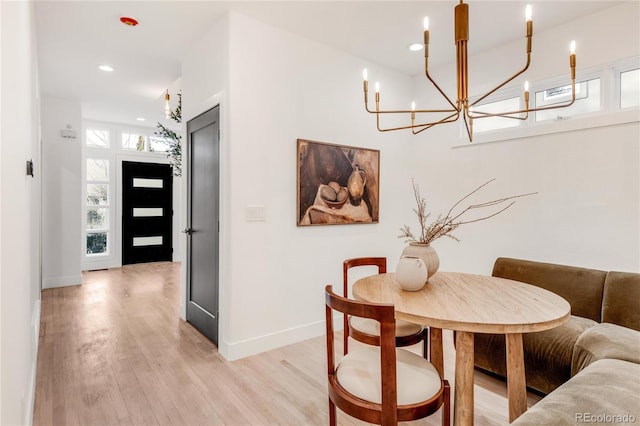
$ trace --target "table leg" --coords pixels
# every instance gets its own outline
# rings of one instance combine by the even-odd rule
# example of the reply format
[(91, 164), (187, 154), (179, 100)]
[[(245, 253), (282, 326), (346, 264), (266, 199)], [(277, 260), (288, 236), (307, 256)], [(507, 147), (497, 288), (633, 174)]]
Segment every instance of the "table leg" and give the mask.
[(456, 359), (455, 380), (454, 403), (454, 426), (472, 426), (474, 422), (474, 334), (471, 332), (466, 332), (456, 331)]
[(442, 329), (430, 327), (429, 329), (430, 337), (430, 361), (439, 373), (441, 378), (445, 377), (444, 376), (443, 353), (443, 346)]
[(507, 372), (508, 401), (509, 403), (509, 422), (511, 423), (527, 410), (527, 398), (522, 335), (521, 333), (506, 334)]

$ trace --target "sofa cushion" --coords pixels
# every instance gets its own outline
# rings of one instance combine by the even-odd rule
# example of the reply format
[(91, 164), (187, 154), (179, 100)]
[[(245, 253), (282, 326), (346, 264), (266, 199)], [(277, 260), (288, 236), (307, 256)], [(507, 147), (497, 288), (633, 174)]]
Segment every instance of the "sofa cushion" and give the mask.
[(602, 322), (613, 323), (636, 330), (640, 330), (640, 311), (639, 307), (640, 295), (640, 274), (636, 273), (616, 272), (611, 271), (607, 274), (604, 285), (604, 289), (602, 311)]
[(636, 423), (640, 418), (640, 404), (638, 404), (638, 395), (640, 395), (640, 364), (620, 360), (604, 359), (595, 362), (587, 367), (570, 380), (555, 390), (537, 403), (512, 423), (511, 426), (572, 425), (584, 423), (602, 425)]
[(632, 329), (612, 324), (602, 323), (588, 329), (581, 335), (576, 342), (572, 359), (572, 375), (576, 374), (587, 366), (598, 360), (607, 358), (624, 360), (640, 364), (640, 332)]
[[(527, 386), (547, 394), (559, 386), (571, 377), (572, 356), (575, 342), (585, 330), (598, 324), (592, 320), (572, 315), (565, 323), (555, 328), (540, 332), (523, 334), (523, 341), (526, 381)], [(505, 339), (504, 335), (486, 334), (475, 334), (474, 338), (475, 350), (475, 365), (480, 368), (505, 377), (506, 373), (506, 358)]]
[(499, 277), (515, 280), (535, 285), (544, 288), (557, 294), (566, 299), (571, 304), (571, 314), (601, 322), (601, 317), (604, 283), (607, 272), (598, 270), (509, 258), (498, 258), (495, 262), (492, 275)]

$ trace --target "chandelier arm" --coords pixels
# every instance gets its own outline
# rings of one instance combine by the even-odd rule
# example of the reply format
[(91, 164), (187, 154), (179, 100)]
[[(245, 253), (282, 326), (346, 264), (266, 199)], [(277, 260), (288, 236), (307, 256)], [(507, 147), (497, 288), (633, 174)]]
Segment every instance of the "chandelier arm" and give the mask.
[(509, 117), (508, 115), (533, 112), (555, 109), (568, 107), (574, 104), (576, 100), (575, 93), (575, 80), (572, 80), (572, 99), (564, 103), (552, 105), (545, 106), (536, 108), (525, 109), (494, 114), (484, 113), (477, 111), (473, 111), (473, 114), (483, 114), (479, 117), (471, 116), (475, 119), (480, 118), (484, 118), (494, 116), (494, 117), (513, 118), (519, 118), (517, 117)]
[[(472, 114), (469, 114), (469, 118), (474, 119), (486, 118), (491, 117), (496, 117), (521, 120), (526, 120), (528, 117), (528, 112), (532, 110), (523, 110), (518, 113), (525, 113), (525, 117), (520, 117), (512, 116), (511, 113), (487, 113), (479, 111), (474, 110)], [(478, 114), (478, 116), (475, 115)]]
[(576, 100), (575, 95), (575, 87), (573, 87), (572, 94), (572, 99), (566, 103), (562, 104), (552, 105), (541, 107), (530, 109), (528, 111), (532, 112), (548, 110), (568, 107), (574, 104)]
[[(422, 123), (412, 126), (412, 133), (415, 134), (421, 133), (423, 131), (435, 126), (439, 124), (449, 123), (457, 121), (459, 117), (460, 112), (456, 112), (452, 114), (437, 122), (426, 123)], [(422, 128), (416, 132), (415, 128)]]
[(459, 112), (460, 110), (451, 100), (438, 85), (435, 81), (431, 76), (429, 72), (428, 61), (429, 63), (429, 39), (428, 20), (425, 16), (424, 46), (425, 55), (424, 58), (424, 63), (425, 75), (426, 77), (440, 93), (452, 107), (454, 110)]
[(458, 110), (448, 109), (443, 109), (439, 110), (386, 110), (372, 111), (366, 110), (373, 114), (405, 114), (414, 112), (417, 113), (458, 113)]
[(457, 107), (437, 84), (433, 79), (428, 71), (426, 61), (425, 64), (425, 73), (426, 77), (440, 93), (447, 101), (452, 107), (455, 110), (459, 112), (460, 111), (458, 107)]
[(531, 60), (531, 54), (527, 52), (527, 60), (526, 64), (523, 69), (522, 69), (499, 85), (481, 97), (469, 105), (474, 106), (510, 82), (519, 76), (523, 73), (529, 68)]
[[(377, 120), (377, 129), (382, 132), (397, 130), (401, 130), (410, 129), (414, 130), (415, 128), (419, 128), (424, 126), (431, 127), (440, 124), (454, 122), (458, 119), (449, 119), (453, 116), (459, 114), (458, 112), (450, 116), (436, 122), (428, 123), (423, 123), (412, 125), (403, 126), (392, 128), (380, 128), (380, 116), (376, 114)], [(423, 129), (415, 133), (416, 134), (425, 129)]]
[(471, 143), (473, 139), (472, 138), (473, 133), (472, 132), (472, 118), (470, 118), (470, 124), (467, 120), (467, 111), (466, 108), (463, 115), (463, 119), (465, 124), (465, 126), (469, 139), (470, 144)]

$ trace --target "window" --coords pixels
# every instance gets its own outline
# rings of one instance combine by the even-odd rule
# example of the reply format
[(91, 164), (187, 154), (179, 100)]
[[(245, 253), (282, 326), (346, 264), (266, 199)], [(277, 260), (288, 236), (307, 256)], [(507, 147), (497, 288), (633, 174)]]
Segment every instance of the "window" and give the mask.
[(91, 206), (108, 205), (108, 184), (87, 184), (87, 194), (86, 205)]
[(133, 150), (137, 151), (142, 152), (146, 151), (146, 136), (138, 134), (132, 133), (122, 133), (122, 148), (128, 150)]
[[(571, 86), (566, 75), (535, 82), (529, 85), (531, 94), (529, 105), (530, 109), (558, 106), (559, 107), (530, 113), (526, 120), (509, 119), (497, 117), (480, 118), (473, 121), (474, 142), (479, 143), (542, 135), (640, 121), (638, 111), (640, 104), (640, 56), (634, 56), (600, 65), (587, 69), (581, 69), (576, 82), (576, 100), (569, 108), (559, 106), (571, 102)], [(473, 111), (491, 113), (501, 113), (523, 109), (524, 105), (522, 89), (519, 83), (515, 82), (513, 86), (502, 88), (492, 95), (492, 102), (476, 105)], [(469, 146), (466, 132), (463, 123), (460, 127), (461, 144), (455, 147)]]
[(109, 181), (109, 160), (101, 159), (87, 158), (86, 167), (87, 174), (86, 177), (86, 181)]
[(86, 255), (107, 255), (109, 252), (109, 232), (110, 228), (109, 217), (110, 204), (109, 185), (110, 174), (109, 171), (110, 162), (106, 159), (92, 158), (86, 158), (86, 193), (85, 206), (86, 216), (85, 221), (86, 243)]
[[(473, 122), (473, 132), (477, 133), (508, 128), (520, 126), (519, 120), (501, 117), (486, 117), (488, 118), (474, 119)], [(483, 104), (479, 104), (473, 108), (476, 111), (488, 113), (496, 113), (512, 111), (516, 111), (521, 109), (520, 100), (519, 96), (498, 101)]]
[(636, 107), (640, 105), (640, 69), (635, 69), (620, 73), (620, 108), (625, 108)]
[[(535, 119), (537, 122), (557, 119), (563, 119), (574, 116), (591, 112), (595, 112), (601, 110), (601, 101), (600, 78), (593, 79), (576, 83), (576, 99), (573, 105), (569, 107), (539, 111), (535, 113)], [(571, 101), (571, 85), (563, 85), (536, 92), (535, 97), (535, 106), (536, 108), (565, 103)]]
[(105, 130), (99, 129), (94, 129), (90, 128), (86, 130), (86, 135), (85, 141), (87, 146), (91, 147), (108, 148), (109, 146), (109, 132)]
[(149, 152), (168, 152), (170, 144), (168, 140), (162, 137), (154, 135), (149, 137)]

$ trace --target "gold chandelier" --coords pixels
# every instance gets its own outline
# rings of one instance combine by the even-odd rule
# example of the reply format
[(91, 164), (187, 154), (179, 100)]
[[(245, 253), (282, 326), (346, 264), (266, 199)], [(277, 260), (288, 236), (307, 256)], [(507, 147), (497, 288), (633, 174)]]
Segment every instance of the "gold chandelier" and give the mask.
[[(376, 115), (377, 127), (380, 132), (411, 129), (414, 135), (439, 124), (456, 122), (462, 114), (470, 143), (473, 137), (473, 120), (491, 117), (500, 117), (521, 120), (527, 120), (529, 112), (546, 110), (571, 106), (575, 101), (575, 69), (576, 65), (575, 46), (575, 41), (570, 42), (570, 52), (569, 61), (571, 73), (571, 85), (572, 95), (571, 100), (561, 104), (533, 108), (529, 108), (529, 84), (525, 81), (524, 94), (524, 109), (495, 113), (484, 112), (476, 109), (475, 105), (482, 101), (526, 71), (530, 65), (532, 41), (532, 12), (530, 4), (526, 6), (526, 64), (522, 69), (499, 85), (473, 102), (469, 101), (468, 90), (468, 54), (467, 49), (469, 28), (468, 5), (461, 0), (455, 8), (455, 34), (456, 56), (457, 98), (454, 104), (450, 99), (431, 77), (428, 66), (429, 46), (429, 22), (428, 17), (424, 17), (424, 32), (425, 74), (427, 78), (450, 105), (450, 109), (416, 109), (413, 102), (410, 110), (380, 110), (380, 90), (378, 82), (375, 88), (375, 110), (371, 110), (368, 105), (368, 89), (367, 70), (363, 70), (364, 86), (364, 99), (366, 111)], [(411, 124), (403, 126), (390, 128), (382, 128), (380, 123), (382, 114), (410, 114)], [(416, 115), (426, 113), (449, 114), (439, 120), (416, 123)]]

